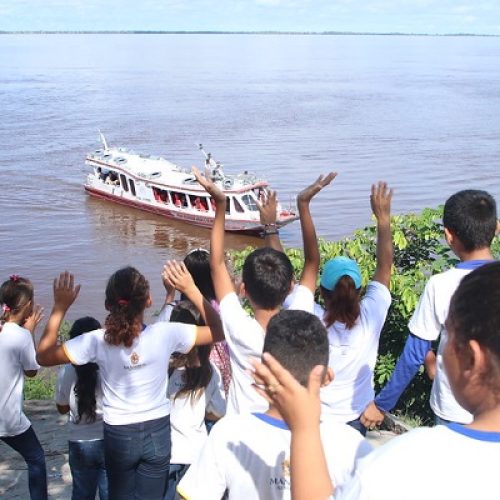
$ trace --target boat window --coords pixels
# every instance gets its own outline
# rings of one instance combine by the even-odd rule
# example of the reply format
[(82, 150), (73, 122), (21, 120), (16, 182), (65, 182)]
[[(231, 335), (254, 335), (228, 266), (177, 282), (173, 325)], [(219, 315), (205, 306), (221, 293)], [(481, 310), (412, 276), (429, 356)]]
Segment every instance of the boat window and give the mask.
[(172, 198), (174, 205), (180, 208), (186, 208), (188, 207), (188, 203), (186, 195), (182, 193), (176, 192), (172, 192)]
[(191, 207), (203, 212), (208, 211), (208, 205), (205, 198), (201, 198), (195, 195), (191, 195), (189, 196)]
[(247, 194), (241, 197), (241, 199), (246, 206), (250, 211), (258, 211), (258, 208), (254, 198), (251, 195)]
[(123, 190), (128, 192), (129, 188), (128, 189), (127, 179), (124, 174), (120, 174), (120, 178), (122, 187)]
[(129, 179), (130, 190), (133, 196), (136, 196), (136, 192), (135, 185), (134, 181), (131, 179)]
[(234, 206), (236, 212), (242, 213), (244, 212), (244, 208), (241, 205), (237, 199), (238, 198), (233, 198)]

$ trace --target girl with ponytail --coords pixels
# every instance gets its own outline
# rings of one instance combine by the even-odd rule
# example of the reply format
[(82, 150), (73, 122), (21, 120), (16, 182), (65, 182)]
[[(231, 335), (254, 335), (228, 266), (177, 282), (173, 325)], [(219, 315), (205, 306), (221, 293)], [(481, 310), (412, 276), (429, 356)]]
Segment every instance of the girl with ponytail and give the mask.
[(13, 275), (0, 286), (0, 439), (22, 455), (28, 466), (28, 482), (31, 499), (47, 499), (47, 483), (44, 453), (30, 422), (23, 412), (23, 400), (24, 376), (35, 377), (39, 368), (35, 358), (34, 333), (36, 327), (42, 318), (42, 309), (38, 306), (34, 306), (34, 293), (32, 283), (27, 279), (17, 275)]
[[(108, 490), (104, 454), (102, 406), (102, 396), (100, 385), (98, 364), (88, 363), (84, 365), (64, 365), (59, 371), (56, 388), (56, 403), (59, 413), (64, 414), (69, 413), (69, 463), (73, 480), (72, 500), (76, 500), (88, 498), (94, 499), (98, 490), (100, 500), (108, 500)], [(83, 317), (74, 322), (69, 332), (70, 339), (101, 328), (100, 323), (93, 317)]]
[(170, 405), (167, 395), (169, 360), (173, 352), (188, 353), (194, 345), (208, 344), (224, 338), (217, 313), (203, 297), (183, 264), (175, 266), (175, 275), (179, 288), (199, 310), (207, 326), (200, 327), (186, 324), (159, 322), (148, 326), (144, 325), (144, 312), (152, 303), (147, 279), (132, 266), (120, 269), (109, 278), (106, 290), (105, 307), (109, 311), (104, 327), (74, 338), (61, 345), (57, 345), (57, 331), (67, 311), (77, 297), (81, 286), (74, 285), (74, 276), (66, 271), (54, 280), (54, 305), (38, 348), (37, 359), (44, 366), (71, 363), (75, 365), (98, 364), (103, 398), (104, 448), (110, 498), (162, 499), (165, 493), (170, 459)]

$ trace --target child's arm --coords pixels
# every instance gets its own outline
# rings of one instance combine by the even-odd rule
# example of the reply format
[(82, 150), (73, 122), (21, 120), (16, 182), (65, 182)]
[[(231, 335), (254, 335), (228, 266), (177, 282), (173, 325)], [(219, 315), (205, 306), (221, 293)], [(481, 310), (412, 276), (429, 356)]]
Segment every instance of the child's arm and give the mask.
[(234, 291), (234, 286), (226, 266), (224, 252), (225, 222), (226, 196), (210, 179), (209, 176), (202, 176), (198, 169), (193, 166), (193, 173), (199, 183), (212, 197), (216, 204), (216, 212), (214, 222), (211, 233), (210, 244), (211, 248), (210, 255), (210, 265), (213, 282), (217, 300), (220, 303), (224, 297)]
[(317, 276), (319, 271), (320, 263), (320, 258), (315, 227), (313, 221), (310, 211), (310, 202), (314, 196), (318, 193), (336, 177), (337, 173), (331, 172), (325, 176), (320, 175), (315, 182), (300, 192), (297, 198), (297, 203), (299, 212), (303, 242), (304, 256), (304, 266), (300, 280), (300, 284), (308, 288), (314, 295), (316, 288)]
[(255, 369), (254, 378), (257, 383), (265, 386), (267, 390), (257, 389), (270, 403), (276, 406), (281, 415), (289, 426), (292, 434), (291, 445), (291, 483), (292, 499), (297, 500), (326, 500), (333, 492), (333, 487), (327, 466), (320, 433), (320, 415), (321, 411), (319, 394), (325, 367), (317, 366), (310, 372), (308, 387), (304, 387), (274, 358), (269, 353), (263, 353), (263, 364), (256, 361), (252, 363)]
[(55, 278), (53, 283), (54, 303), (50, 316), (38, 346), (37, 353), (37, 362), (43, 366), (52, 366), (71, 362), (64, 350), (63, 346), (57, 344), (57, 337), (59, 329), (67, 311), (77, 297), (80, 290), (80, 285), (74, 285), (74, 276), (67, 271), (60, 274), (59, 278)]
[(277, 219), (277, 196), (276, 191), (269, 190), (266, 195), (262, 196), (260, 201), (257, 205), (259, 209), (261, 223), (264, 227), (264, 236), (265, 246), (269, 247), (281, 252), (284, 252), (284, 250), (279, 237), (279, 230), (276, 223)]
[(437, 364), (437, 360), (435, 352), (433, 350), (429, 350), (429, 351), (426, 356), (424, 362), (425, 369), (430, 380), (434, 380), (435, 376), (436, 376)]
[(164, 267), (162, 275), (163, 279), (186, 296), (200, 312), (200, 313), (207, 327), (197, 327), (197, 335), (195, 343), (197, 345), (207, 344), (224, 340), (224, 334), (219, 314), (215, 310), (210, 303), (203, 296), (195, 284), (190, 273), (183, 262), (179, 263), (175, 261), (168, 261)]
[(373, 280), (379, 282), (389, 288), (393, 261), (393, 246), (390, 222), (391, 202), (393, 190), (388, 188), (386, 182), (380, 182), (376, 185), (372, 185), (370, 201), (373, 213), (377, 221), (377, 265)]
[(33, 310), (32, 314), (24, 321), (23, 327), (28, 330), (31, 334), (33, 343), (33, 347), (30, 346), (29, 355), (26, 355), (27, 359), (24, 360), (23, 367), (29, 366), (29, 369), (24, 369), (24, 373), (27, 377), (31, 378), (37, 376), (38, 369), (32, 368), (37, 364), (35, 361), (35, 356), (32, 349), (36, 349), (35, 338), (34, 334), (37, 326), (43, 318), (43, 309), (40, 305), (36, 305)]
[(162, 275), (162, 280), (164, 287), (166, 291), (166, 295), (164, 303), (158, 315), (157, 321), (169, 321), (172, 310), (174, 306), (175, 292), (175, 287), (168, 282)]

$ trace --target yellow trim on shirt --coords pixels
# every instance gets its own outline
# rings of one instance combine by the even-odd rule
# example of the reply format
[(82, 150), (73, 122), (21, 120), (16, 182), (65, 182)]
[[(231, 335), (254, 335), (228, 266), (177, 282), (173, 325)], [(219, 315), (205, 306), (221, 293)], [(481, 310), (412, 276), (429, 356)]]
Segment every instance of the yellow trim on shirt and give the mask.
[(185, 500), (189, 500), (189, 496), (177, 485), (176, 490), (179, 495)]
[(66, 343), (63, 343), (62, 346), (64, 352), (72, 364), (79, 365), (69, 353), (66, 347)]

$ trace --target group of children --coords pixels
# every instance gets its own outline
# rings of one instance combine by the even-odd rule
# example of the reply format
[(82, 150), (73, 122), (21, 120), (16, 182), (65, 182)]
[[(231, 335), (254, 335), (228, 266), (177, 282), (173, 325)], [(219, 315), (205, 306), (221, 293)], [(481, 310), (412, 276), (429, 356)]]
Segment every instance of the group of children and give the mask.
[[(0, 332), (0, 363), (9, 366), (9, 378), (0, 380), (0, 438), (22, 454), (28, 465), (31, 498), (48, 498), (43, 450), (22, 410), (23, 375), (34, 376), (39, 366), (62, 365), (55, 396), (60, 413), (69, 413), (69, 453), (74, 499), (95, 497), (117, 499), (262, 499), (395, 498), (495, 498), (493, 468), (500, 457), (500, 264), (494, 263), (490, 247), (498, 227), (495, 200), (484, 191), (464, 190), (447, 199), (444, 211), (445, 238), (462, 263), (446, 272), (430, 278), (409, 326), (409, 338), (389, 384), (375, 398), (373, 378), (379, 339), (391, 301), (389, 289), (393, 260), (390, 214), (392, 192), (384, 182), (373, 185), (370, 200), (377, 227), (376, 271), (364, 288), (358, 264), (347, 257), (335, 257), (320, 270), (320, 256), (310, 208), (311, 200), (335, 178), (334, 172), (320, 177), (297, 196), (304, 250), (304, 268), (296, 284), (292, 264), (282, 249), (276, 222), (277, 194), (270, 191), (259, 207), (266, 245), (250, 253), (244, 262), (241, 280), (237, 285), (226, 264), (224, 246), (226, 196), (210, 178), (194, 169), (195, 177), (211, 196), (217, 208), (208, 251), (196, 249), (181, 262), (168, 261), (162, 272), (167, 297), (156, 323), (144, 325), (144, 312), (152, 303), (147, 279), (131, 266), (118, 271), (107, 281), (105, 305), (108, 314), (103, 327), (92, 317), (75, 321), (68, 341), (58, 344), (58, 329), (81, 288), (67, 271), (54, 280), (54, 304), (36, 353), (32, 334), (41, 317), (29, 281), (14, 275), (0, 287), (3, 326)], [(439, 336), (440, 340), (431, 403), (439, 426), (409, 433), (374, 451), (364, 437), (367, 429), (379, 425), (386, 411), (392, 408)], [(318, 275), (321, 304), (315, 303)], [(252, 307), (250, 315), (240, 300)]]

